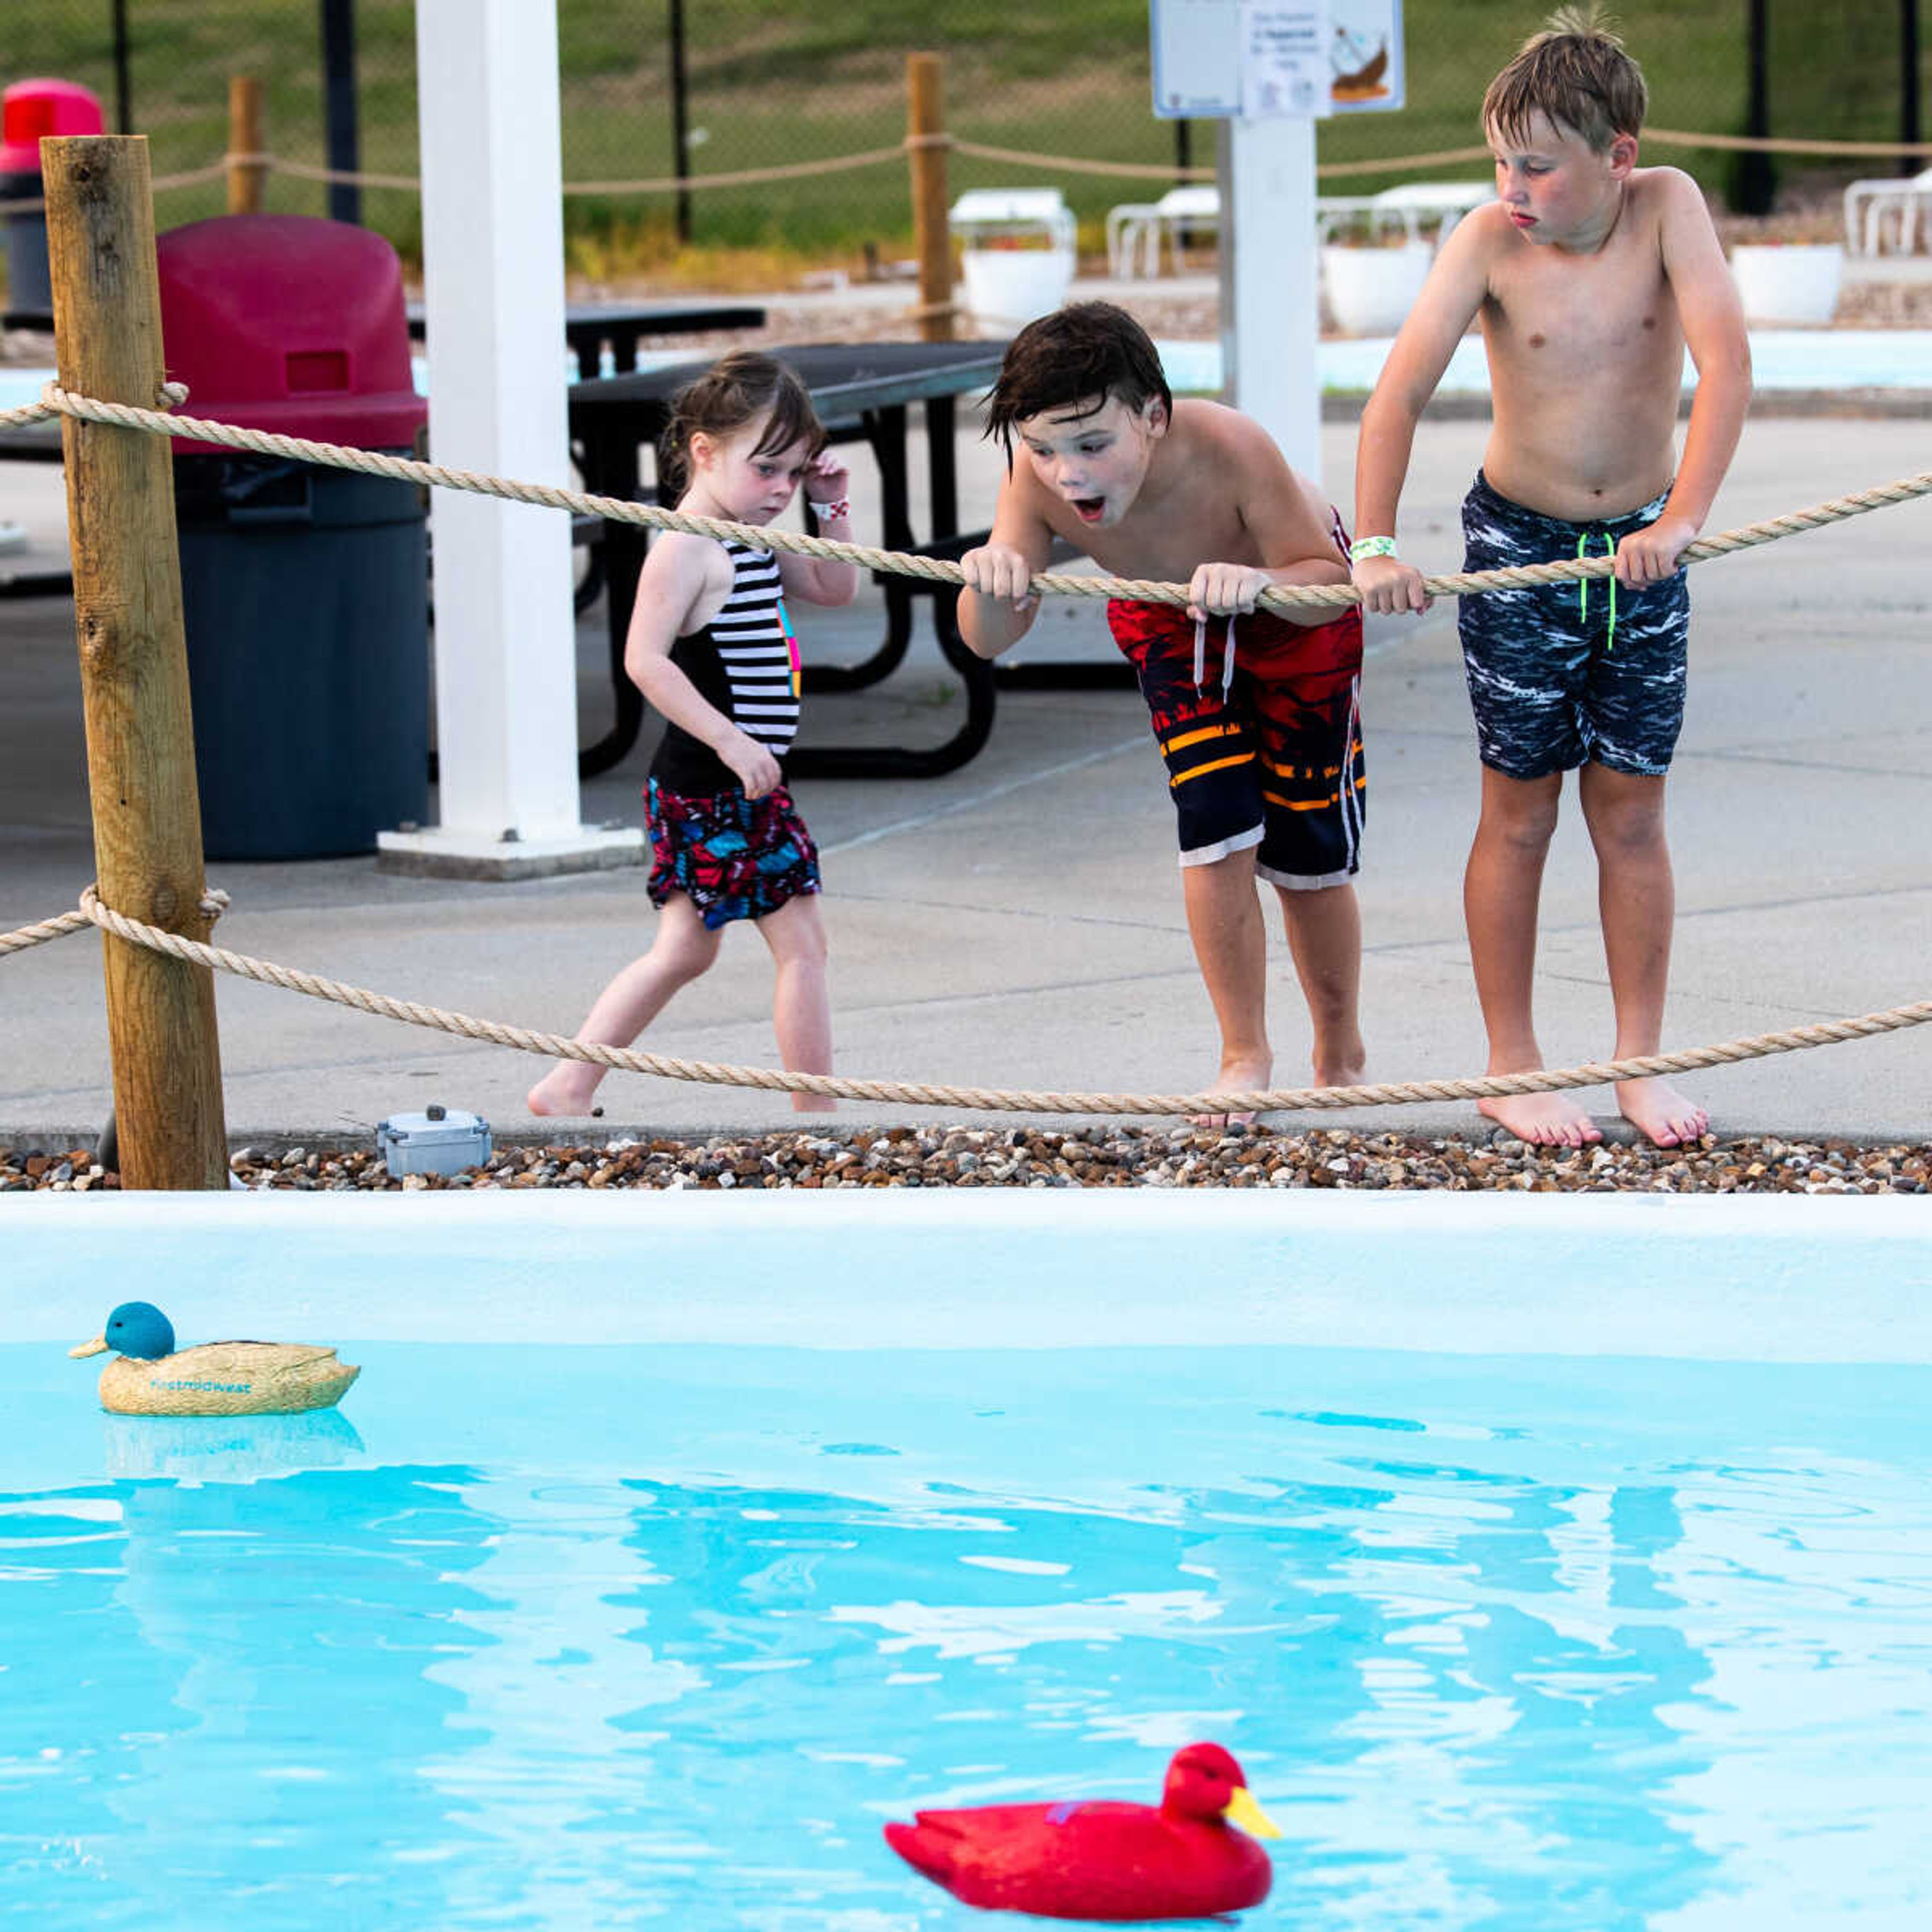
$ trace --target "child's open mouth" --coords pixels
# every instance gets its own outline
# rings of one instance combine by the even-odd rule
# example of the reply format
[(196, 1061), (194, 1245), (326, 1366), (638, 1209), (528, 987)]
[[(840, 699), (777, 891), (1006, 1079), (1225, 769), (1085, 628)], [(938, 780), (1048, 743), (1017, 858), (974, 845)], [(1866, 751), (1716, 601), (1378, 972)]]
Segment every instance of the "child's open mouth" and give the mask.
[(1086, 497), (1070, 499), (1072, 506), (1084, 522), (1094, 524), (1100, 520), (1105, 512), (1106, 501), (1105, 497)]

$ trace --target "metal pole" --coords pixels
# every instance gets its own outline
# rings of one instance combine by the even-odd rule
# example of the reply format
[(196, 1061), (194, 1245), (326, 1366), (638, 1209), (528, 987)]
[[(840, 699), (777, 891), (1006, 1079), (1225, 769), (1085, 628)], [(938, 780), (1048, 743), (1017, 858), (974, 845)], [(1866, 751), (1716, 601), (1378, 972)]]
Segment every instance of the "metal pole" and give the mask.
[[(1919, 0), (1900, 0), (1900, 141), (1917, 146), (1921, 139), (1920, 37), (1918, 17)], [(1922, 166), (1924, 158), (1922, 152), (1916, 158)]]
[[(673, 120), (673, 172), (681, 184), (688, 178), (689, 171), (687, 82), (682, 0), (669, 0), (670, 50)], [(688, 244), (692, 238), (692, 204), (689, 190), (680, 185), (676, 194), (675, 218), (676, 238), (681, 244)]]
[(134, 134), (130, 68), (130, 55), (127, 17), (127, 0), (113, 0), (112, 15), (113, 62), (116, 81), (117, 132), (127, 136)]
[[(1748, 88), (1746, 133), (1756, 138), (1768, 138), (1770, 126), (1768, 38), (1769, 0), (1748, 0)], [(1740, 158), (1738, 179), (1740, 212), (1750, 215), (1770, 213), (1774, 197), (1774, 171), (1772, 157), (1766, 153), (1746, 153)]]
[[(354, 0), (321, 0), (320, 19), (326, 91), (326, 134), (328, 166), (333, 170), (352, 173), (359, 169), (359, 136), (356, 69)], [(330, 182), (327, 202), (331, 218), (358, 225), (362, 219), (361, 189), (353, 182)]]

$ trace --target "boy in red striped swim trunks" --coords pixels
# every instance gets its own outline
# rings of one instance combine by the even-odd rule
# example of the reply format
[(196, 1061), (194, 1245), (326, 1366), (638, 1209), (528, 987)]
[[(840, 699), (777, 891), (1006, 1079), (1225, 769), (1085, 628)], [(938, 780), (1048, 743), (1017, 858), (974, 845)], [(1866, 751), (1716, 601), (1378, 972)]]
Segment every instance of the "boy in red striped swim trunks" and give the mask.
[(1353, 1084), (1364, 1070), (1358, 1010), (1361, 936), (1353, 884), (1365, 804), (1360, 714), (1361, 628), (1358, 610), (1310, 608), (1289, 618), (1256, 608), (1268, 587), (1347, 584), (1347, 541), (1335, 511), (1252, 420), (1212, 402), (1172, 399), (1153, 344), (1132, 318), (1110, 304), (1071, 305), (1030, 323), (1010, 344), (989, 402), (988, 432), (1004, 442), (1010, 460), (988, 543), (963, 556), (959, 627), (976, 652), (994, 658), (1027, 633), (1036, 611), (1028, 586), (1062, 537), (1114, 575), (1187, 583), (1188, 607), (1116, 601), (1108, 609), (1114, 639), (1136, 669), (1176, 808), (1190, 935), (1222, 1036), (1217, 1090), (1265, 1088), (1274, 1066), (1265, 1027), (1266, 943), (1256, 878), (1274, 886), (1312, 1024), (1312, 1066), (1318, 1084)]

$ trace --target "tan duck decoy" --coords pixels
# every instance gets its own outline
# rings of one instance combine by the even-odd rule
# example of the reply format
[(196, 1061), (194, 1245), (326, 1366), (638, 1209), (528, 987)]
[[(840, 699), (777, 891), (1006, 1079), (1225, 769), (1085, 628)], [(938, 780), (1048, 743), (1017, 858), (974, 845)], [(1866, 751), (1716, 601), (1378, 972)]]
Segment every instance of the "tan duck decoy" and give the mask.
[(177, 1352), (172, 1324), (149, 1303), (133, 1301), (114, 1309), (102, 1335), (68, 1352), (76, 1359), (118, 1349), (99, 1377), (99, 1396), (104, 1408), (116, 1414), (183, 1416), (290, 1414), (333, 1407), (359, 1375), (359, 1367), (339, 1362), (334, 1349), (319, 1345), (235, 1340), (208, 1343)]

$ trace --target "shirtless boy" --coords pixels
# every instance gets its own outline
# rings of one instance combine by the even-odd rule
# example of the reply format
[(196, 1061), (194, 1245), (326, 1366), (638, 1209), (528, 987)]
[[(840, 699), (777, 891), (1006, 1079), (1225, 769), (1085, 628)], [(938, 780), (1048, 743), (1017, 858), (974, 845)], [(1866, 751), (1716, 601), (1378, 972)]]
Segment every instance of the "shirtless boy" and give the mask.
[(1264, 1089), (1273, 1070), (1265, 1026), (1266, 941), (1256, 877), (1276, 887), (1292, 956), (1311, 1016), (1313, 1078), (1322, 1085), (1355, 1083), (1364, 1066), (1358, 1013), (1360, 922), (1353, 885), (1364, 805), (1359, 711), (1361, 634), (1359, 611), (1310, 609), (1289, 619), (1255, 607), (1268, 587), (1346, 583), (1346, 542), (1338, 515), (1313, 484), (1293, 471), (1258, 424), (1217, 404), (1172, 399), (1153, 344), (1134, 320), (1111, 304), (1090, 302), (1064, 308), (1029, 325), (1010, 344), (990, 400), (988, 431), (1004, 441), (1009, 459), (988, 544), (963, 556), (959, 626), (971, 649), (992, 658), (1026, 634), (1036, 610), (1028, 586), (1062, 537), (1114, 575), (1187, 583), (1187, 608), (1115, 601), (1107, 614), (1115, 640), (1134, 665), (1166, 764), (1178, 817), (1184, 902), (1191, 940), (1222, 1036), (1215, 1091)]
[[(1737, 298), (1701, 194), (1682, 172), (1635, 166), (1646, 93), (1639, 67), (1592, 16), (1567, 10), (1528, 42), (1487, 90), (1482, 122), (1496, 160), (1498, 200), (1456, 225), (1400, 334), (1362, 419), (1358, 455), (1355, 580), (1370, 611), (1423, 610), (1421, 574), (1394, 554), (1396, 508), (1418, 418), (1472, 319), (1481, 319), (1494, 410), (1482, 466), (1463, 507), (1466, 569), (1613, 554), (1615, 579), (1463, 598), (1458, 620), (1483, 768), (1480, 815), (1465, 878), (1465, 910), (1492, 1074), (1541, 1068), (1531, 1005), (1539, 891), (1565, 770), (1572, 770), (1598, 862), (1600, 909), (1619, 1058), (1658, 1052), (1674, 915), (1674, 884), (1664, 831), (1664, 781), (1683, 717), (1689, 599), (1679, 557), (1703, 524), (1738, 437), (1750, 394), (1749, 350)], [(1602, 1138), (1588, 1114), (1566, 1093), (1482, 1100), (1480, 1108), (1526, 1142), (1575, 1146)], [(1618, 1083), (1619, 1110), (1651, 1142), (1665, 1148), (1695, 1142), (1708, 1126), (1706, 1111), (1659, 1078)], [(1685, 347), (1700, 374), (1680, 464), (1672, 448)]]

